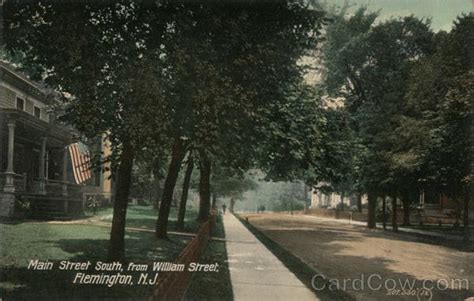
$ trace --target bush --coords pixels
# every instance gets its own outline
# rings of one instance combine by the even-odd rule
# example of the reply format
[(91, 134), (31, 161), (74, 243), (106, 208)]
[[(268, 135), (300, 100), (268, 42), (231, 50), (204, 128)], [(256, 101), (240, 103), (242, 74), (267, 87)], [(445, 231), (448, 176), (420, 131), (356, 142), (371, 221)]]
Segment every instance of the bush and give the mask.
[(15, 212), (22, 213), (30, 213), (31, 211), (31, 206), (30, 201), (23, 199), (24, 198), (20, 195), (19, 195), (15, 197), (15, 201), (14, 205), (15, 209)]

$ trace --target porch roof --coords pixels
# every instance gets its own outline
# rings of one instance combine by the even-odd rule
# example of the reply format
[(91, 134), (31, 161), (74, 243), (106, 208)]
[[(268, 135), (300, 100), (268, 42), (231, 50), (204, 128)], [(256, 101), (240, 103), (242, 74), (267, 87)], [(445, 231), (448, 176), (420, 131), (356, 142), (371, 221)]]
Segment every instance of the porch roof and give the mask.
[(9, 122), (14, 121), (18, 130), (16, 136), (25, 139), (25, 140), (38, 141), (38, 137), (42, 136), (42, 135), (52, 139), (54, 143), (62, 146), (66, 143), (69, 143), (72, 139), (73, 135), (75, 131), (71, 128), (56, 125), (49, 123), (23, 111), (16, 109), (12, 109), (0, 108), (0, 128), (6, 129)]

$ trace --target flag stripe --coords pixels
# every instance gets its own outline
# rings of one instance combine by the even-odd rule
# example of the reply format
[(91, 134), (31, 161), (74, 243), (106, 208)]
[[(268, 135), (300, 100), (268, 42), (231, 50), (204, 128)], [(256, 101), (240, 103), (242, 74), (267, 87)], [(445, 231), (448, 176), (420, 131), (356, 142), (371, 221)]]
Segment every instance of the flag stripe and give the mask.
[(76, 183), (79, 183), (78, 176), (78, 171), (76, 167), (76, 165), (77, 159), (74, 150), (74, 144), (73, 144), (68, 147), (71, 157), (71, 161), (74, 177)]
[(86, 150), (84, 155), (85, 161), (84, 168), (85, 172), (85, 176), (86, 180), (91, 178), (92, 174), (91, 172), (91, 168), (89, 152), (86, 148)]
[(75, 166), (77, 170), (78, 178), (77, 183), (82, 183), (84, 180), (82, 175), (82, 171), (81, 158), (79, 153), (78, 150), (77, 144), (76, 143), (73, 147), (73, 151), (76, 159)]
[(80, 183), (81, 182), (79, 177), (79, 169), (77, 167), (78, 158), (75, 150), (75, 146), (74, 143), (71, 147), (72, 156), (73, 160), (72, 159), (73, 168), (75, 175), (75, 179), (76, 183)]
[(78, 152), (77, 145), (78, 144), (74, 144), (73, 147), (73, 151), (75, 159), (74, 165), (77, 173), (77, 176), (76, 183), (82, 183), (83, 181), (81, 167), (80, 160), (81, 160)]
[(69, 151), (71, 158), (73, 169), (74, 178), (77, 184), (79, 184), (84, 182), (92, 177), (92, 175), (89, 152), (86, 146), (79, 142), (80, 143), (74, 143), (68, 146)]
[(77, 150), (80, 156), (81, 160), (80, 165), (81, 163), (81, 168), (82, 172), (81, 175), (84, 183), (88, 178), (89, 180), (89, 163), (88, 165), (89, 161), (88, 156), (86, 155), (87, 153), (81, 151), (82, 148), (77, 147), (79, 148)]

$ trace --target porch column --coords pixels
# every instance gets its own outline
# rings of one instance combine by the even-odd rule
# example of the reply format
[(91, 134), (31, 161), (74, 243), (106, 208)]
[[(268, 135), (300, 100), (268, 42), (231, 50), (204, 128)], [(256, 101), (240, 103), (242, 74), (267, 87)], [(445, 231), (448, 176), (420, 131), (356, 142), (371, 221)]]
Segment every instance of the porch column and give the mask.
[(8, 148), (7, 161), (8, 159), (7, 169), (5, 173), (5, 184), (3, 188), (4, 192), (15, 192), (14, 179), (14, 139), (15, 127), (15, 123), (11, 122), (12, 123), (8, 123)]
[(49, 179), (49, 152), (46, 152), (45, 157), (45, 179)]
[(47, 138), (42, 136), (41, 141), (41, 146), (39, 168), (39, 193), (42, 194), (46, 194), (46, 187), (45, 170), (46, 150), (46, 146)]
[(67, 175), (68, 151), (67, 146), (65, 146), (63, 152), (62, 173), (62, 190), (63, 196), (68, 196), (67, 185)]

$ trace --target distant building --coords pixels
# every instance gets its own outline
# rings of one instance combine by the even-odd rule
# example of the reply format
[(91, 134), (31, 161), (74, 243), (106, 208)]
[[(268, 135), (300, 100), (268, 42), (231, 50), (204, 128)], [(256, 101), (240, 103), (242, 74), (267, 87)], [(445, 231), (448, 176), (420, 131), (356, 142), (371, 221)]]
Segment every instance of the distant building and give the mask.
[[(102, 167), (98, 170), (94, 170), (92, 177), (86, 184), (83, 190), (85, 200), (90, 197), (94, 197), (99, 201), (107, 203), (111, 203), (113, 198), (113, 180), (111, 176), (110, 163), (104, 163)], [(103, 159), (111, 155), (111, 150), (110, 143), (104, 134), (96, 139), (95, 143), (89, 143), (89, 147), (92, 154), (101, 154)]]
[[(33, 215), (40, 217), (56, 217), (72, 215), (82, 213), (85, 194), (105, 195), (110, 199), (111, 185), (107, 175), (100, 172), (94, 173), (93, 179), (88, 181), (87, 186), (74, 184), (70, 159), (66, 147), (73, 142), (75, 132), (72, 128), (62, 125), (50, 114), (48, 107), (52, 101), (45, 89), (4, 63), (0, 63), (0, 203), (0, 216), (7, 217), (15, 216), (22, 208), (26, 202)], [(102, 148), (102, 144), (95, 147)]]
[(336, 208), (341, 205), (341, 201), (345, 206), (350, 207), (351, 203), (351, 202), (350, 198), (345, 196), (342, 201), (340, 195), (336, 193), (324, 193), (320, 191), (316, 190), (313, 190), (311, 201), (311, 208)]

